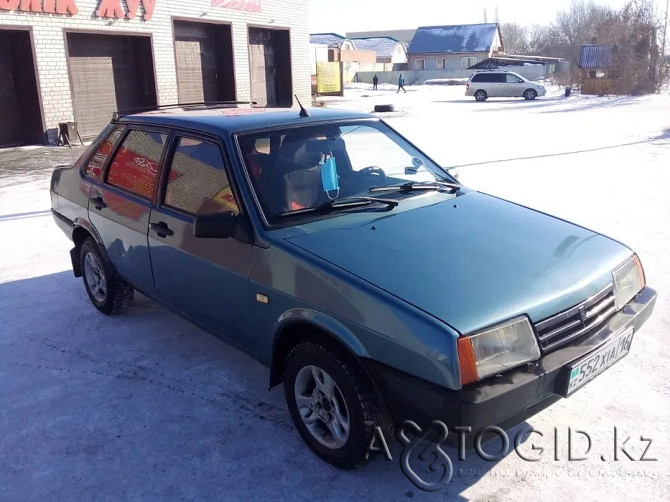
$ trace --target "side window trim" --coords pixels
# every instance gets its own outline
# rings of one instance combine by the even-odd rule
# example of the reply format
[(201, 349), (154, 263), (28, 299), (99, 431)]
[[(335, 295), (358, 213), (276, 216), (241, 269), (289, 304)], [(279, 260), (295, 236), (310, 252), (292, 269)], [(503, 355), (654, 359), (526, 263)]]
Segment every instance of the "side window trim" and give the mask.
[[(124, 124), (114, 124), (109, 130), (107, 134), (100, 136), (90, 147), (90, 151), (79, 167), (81, 176), (90, 182), (98, 184), (103, 180), (106, 172), (111, 160), (115, 155), (117, 149), (125, 135), (127, 128)], [(110, 137), (117, 129), (121, 129), (121, 134), (112, 147), (97, 176), (91, 176), (87, 174), (89, 164), (98, 152), (102, 144), (110, 138)]]
[(159, 182), (157, 184), (156, 200), (155, 207), (162, 211), (166, 211), (186, 221), (186, 218), (194, 221), (197, 215), (171, 205), (165, 203), (169, 175), (180, 138), (189, 139), (211, 144), (217, 148), (221, 156), (225, 173), (234, 196), (239, 211), (239, 215), (245, 214), (243, 204), (233, 171), (230, 158), (224, 143), (221, 139), (215, 136), (211, 136), (193, 131), (180, 131), (175, 129), (171, 131), (171, 135), (166, 142), (166, 146), (163, 153), (164, 157), (161, 170)]

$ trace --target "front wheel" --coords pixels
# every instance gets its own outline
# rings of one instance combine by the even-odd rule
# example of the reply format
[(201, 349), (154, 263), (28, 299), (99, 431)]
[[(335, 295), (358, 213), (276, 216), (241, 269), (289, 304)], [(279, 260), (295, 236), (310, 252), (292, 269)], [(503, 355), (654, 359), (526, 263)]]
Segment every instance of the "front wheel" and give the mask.
[(92, 238), (88, 238), (83, 243), (80, 250), (80, 267), (84, 284), (88, 295), (94, 306), (104, 314), (111, 314), (120, 312), (128, 308), (134, 297), (134, 289), (126, 283), (117, 278), (103, 259), (97, 244)]
[(367, 376), (354, 361), (340, 350), (325, 343), (307, 341), (299, 344), (290, 352), (287, 362), (284, 385), (287, 404), (295, 425), (302, 438), (319, 457), (339, 468), (353, 468), (364, 461), (368, 442), (375, 426), (382, 424), (381, 403)]
[(534, 100), (537, 96), (537, 92), (533, 89), (528, 89), (524, 92), (523, 97), (527, 100)]

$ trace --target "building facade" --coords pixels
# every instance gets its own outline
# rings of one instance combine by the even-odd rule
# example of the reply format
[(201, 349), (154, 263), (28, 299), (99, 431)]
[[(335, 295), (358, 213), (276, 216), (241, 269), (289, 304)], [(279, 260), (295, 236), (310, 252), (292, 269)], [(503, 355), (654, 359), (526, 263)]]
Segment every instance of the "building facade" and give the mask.
[(110, 119), (113, 111), (179, 103), (210, 101), (255, 101), (258, 106), (292, 106), (294, 93), (305, 103), (310, 100), (310, 66), (307, 0), (193, 0), (186, 2), (175, 0), (0, 0), (0, 108), (3, 118), (0, 122), (0, 146), (30, 143), (57, 142), (59, 123), (75, 122), (83, 139), (94, 137)]
[(483, 60), (504, 52), (500, 30), (498, 24), (494, 23), (484, 24), (437, 26), (421, 27), (417, 30), (409, 46), (408, 53), (408, 69), (412, 71), (435, 70), (465, 70)]

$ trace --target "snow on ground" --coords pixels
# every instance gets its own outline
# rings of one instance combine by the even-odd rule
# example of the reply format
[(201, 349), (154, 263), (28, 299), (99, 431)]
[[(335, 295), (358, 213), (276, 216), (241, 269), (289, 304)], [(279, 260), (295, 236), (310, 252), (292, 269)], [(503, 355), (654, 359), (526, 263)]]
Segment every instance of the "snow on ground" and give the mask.
[[(372, 111), (374, 104), (393, 103), (396, 111), (383, 117), (446, 168), (458, 166), (463, 184), (575, 221), (625, 242), (641, 255), (649, 284), (660, 293), (652, 319), (636, 334), (630, 355), (573, 396), (557, 403), (513, 431), (534, 427), (545, 435), (532, 435), (521, 448), (527, 456), (541, 457), (537, 462), (524, 462), (513, 452), (495, 464), (469, 456), (462, 462), (448, 449), (456, 470), (448, 491), (426, 494), (415, 488), (399, 471), (399, 444), (392, 445), (393, 463), (377, 458), (357, 471), (338, 471), (313, 456), (294, 431), (280, 388), (267, 391), (267, 370), (243, 354), (140, 296), (127, 314), (105, 318), (90, 305), (80, 281), (71, 275), (68, 254), (70, 244), (50, 218), (48, 166), (79, 153), (62, 148), (0, 151), (0, 481), (0, 500), (257, 500), (261, 499), (314, 500), (407, 500), (411, 498), (431, 500), (558, 500), (578, 496), (580, 500), (666, 500), (670, 489), (670, 398), (668, 340), (670, 329), (670, 169), (670, 95), (638, 97), (562, 97), (562, 89), (552, 88), (547, 97), (531, 102), (515, 99), (492, 99), (481, 104), (463, 96), (462, 86), (415, 86), (398, 95), (393, 87), (375, 92), (361, 85), (346, 91), (344, 98), (322, 98), (326, 106)], [(594, 442), (588, 460), (567, 462), (567, 428), (589, 432)], [(633, 463), (620, 450), (614, 462), (614, 426), (633, 458), (640, 458), (646, 445), (639, 437), (653, 440), (645, 457), (659, 460)], [(587, 449), (582, 437), (573, 438), (573, 451), (580, 453)], [(554, 459), (554, 428), (558, 429), (558, 460)]]

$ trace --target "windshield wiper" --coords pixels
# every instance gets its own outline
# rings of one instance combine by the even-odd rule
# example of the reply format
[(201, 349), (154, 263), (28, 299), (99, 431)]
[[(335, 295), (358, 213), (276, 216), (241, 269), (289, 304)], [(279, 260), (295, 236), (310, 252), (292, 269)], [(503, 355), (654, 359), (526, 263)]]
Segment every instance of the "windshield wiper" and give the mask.
[(282, 218), (307, 214), (312, 213), (326, 213), (354, 208), (367, 206), (379, 203), (387, 205), (390, 210), (394, 208), (400, 203), (396, 200), (373, 197), (361, 197), (349, 197), (332, 200), (315, 207), (294, 210), (278, 214), (277, 217)]
[(458, 184), (440, 181), (434, 181), (430, 182), (410, 182), (400, 185), (378, 186), (370, 187), (368, 192), (397, 191), (406, 192), (418, 190), (442, 190), (446, 189), (452, 191), (452, 193), (460, 189), (462, 187)]

